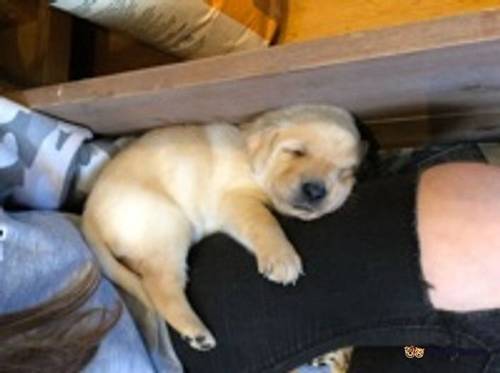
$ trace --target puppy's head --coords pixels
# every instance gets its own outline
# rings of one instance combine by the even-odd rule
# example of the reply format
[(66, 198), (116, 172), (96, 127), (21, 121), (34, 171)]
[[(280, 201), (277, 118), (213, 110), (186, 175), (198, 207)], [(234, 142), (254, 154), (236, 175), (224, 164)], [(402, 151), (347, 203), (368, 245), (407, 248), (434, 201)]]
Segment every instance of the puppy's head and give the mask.
[(269, 197), (275, 209), (281, 213), (297, 217), (304, 220), (311, 220), (333, 211), (340, 207), (349, 195), (355, 181), (354, 174), (363, 154), (363, 147), (353, 117), (346, 111), (336, 107), (323, 105), (298, 105), (263, 114), (243, 127), (252, 169), (257, 180)]

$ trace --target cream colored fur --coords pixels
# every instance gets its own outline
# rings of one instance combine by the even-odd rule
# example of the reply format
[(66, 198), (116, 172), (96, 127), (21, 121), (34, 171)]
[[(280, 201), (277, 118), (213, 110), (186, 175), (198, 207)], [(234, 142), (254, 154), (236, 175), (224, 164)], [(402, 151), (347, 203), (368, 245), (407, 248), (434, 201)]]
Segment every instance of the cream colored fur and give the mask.
[[(354, 183), (353, 171), (360, 159), (359, 135), (349, 114), (339, 108), (309, 105), (289, 108), (266, 114), (240, 128), (224, 123), (205, 125), (177, 125), (151, 131), (132, 143), (112, 160), (99, 176), (88, 200), (83, 217), (82, 229), (108, 277), (151, 308), (157, 310), (195, 349), (208, 350), (216, 345), (215, 339), (190, 306), (184, 292), (187, 280), (186, 258), (193, 243), (215, 232), (226, 232), (255, 255), (259, 272), (272, 281), (285, 285), (295, 283), (303, 271), (301, 260), (267, 207), (273, 208), (282, 213), (309, 220), (333, 211), (345, 201)], [(325, 183), (328, 193), (320, 205), (297, 207), (302, 184), (308, 177)]]

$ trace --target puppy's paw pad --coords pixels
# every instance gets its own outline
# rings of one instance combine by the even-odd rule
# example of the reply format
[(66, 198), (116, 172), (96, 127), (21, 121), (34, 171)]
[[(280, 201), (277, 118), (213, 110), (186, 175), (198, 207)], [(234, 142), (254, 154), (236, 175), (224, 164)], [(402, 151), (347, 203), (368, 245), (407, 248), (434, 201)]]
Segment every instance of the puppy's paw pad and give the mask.
[(303, 274), (302, 263), (300, 257), (296, 254), (294, 250), (285, 250), (280, 252), (276, 252), (266, 256), (262, 256), (258, 259), (259, 263), (259, 272), (263, 274), (268, 280), (285, 285), (291, 284), (295, 284), (299, 277), (299, 276)]
[(206, 334), (202, 334), (194, 336), (196, 337), (184, 336), (183, 339), (194, 349), (200, 351), (208, 351), (216, 347), (216, 342), (215, 338), (208, 333)]

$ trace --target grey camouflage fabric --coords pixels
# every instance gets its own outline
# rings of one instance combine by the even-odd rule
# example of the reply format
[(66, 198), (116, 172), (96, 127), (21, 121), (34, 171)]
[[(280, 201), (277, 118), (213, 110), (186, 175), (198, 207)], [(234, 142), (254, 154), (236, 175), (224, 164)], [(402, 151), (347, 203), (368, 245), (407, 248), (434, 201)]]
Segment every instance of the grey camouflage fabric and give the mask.
[(102, 140), (86, 143), (94, 137), (89, 130), (35, 112), (7, 99), (0, 97), (0, 203), (8, 199), (22, 206), (39, 209), (58, 209), (69, 199), (73, 202), (82, 201), (89, 191), (97, 173), (116, 151), (126, 143), (126, 139), (119, 139), (113, 142)]

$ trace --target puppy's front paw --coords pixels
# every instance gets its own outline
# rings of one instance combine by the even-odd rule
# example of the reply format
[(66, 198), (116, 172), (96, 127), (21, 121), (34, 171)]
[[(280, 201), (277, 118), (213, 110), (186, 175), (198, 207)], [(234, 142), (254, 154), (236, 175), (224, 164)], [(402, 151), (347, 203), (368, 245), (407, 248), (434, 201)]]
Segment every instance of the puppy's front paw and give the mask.
[(277, 249), (258, 255), (257, 259), (259, 272), (271, 281), (285, 285), (291, 284), (295, 284), (299, 277), (303, 272), (302, 263), (300, 258), (292, 247), (284, 249)]
[(184, 335), (182, 338), (194, 349), (200, 351), (207, 351), (213, 349), (216, 345), (216, 339), (212, 336), (210, 332), (206, 331), (193, 336)]

